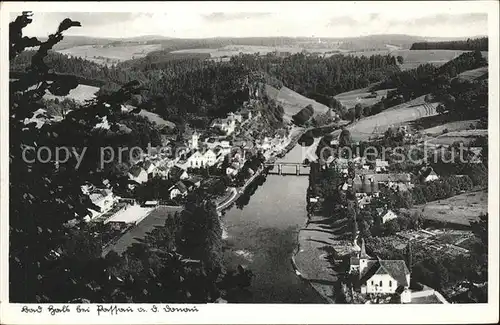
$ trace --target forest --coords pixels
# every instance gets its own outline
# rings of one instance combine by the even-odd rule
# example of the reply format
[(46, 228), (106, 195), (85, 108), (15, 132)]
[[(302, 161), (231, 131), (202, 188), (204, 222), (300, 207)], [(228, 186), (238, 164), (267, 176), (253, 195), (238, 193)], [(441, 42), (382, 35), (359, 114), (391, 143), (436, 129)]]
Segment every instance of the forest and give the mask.
[(397, 88), (388, 92), (386, 97), (374, 105), (363, 108), (363, 116), (374, 115), (388, 108), (411, 100), (423, 95), (427, 95), (425, 101), (435, 100), (444, 103), (438, 108), (439, 113), (451, 112), (457, 113), (459, 117), (481, 118), (487, 115), (488, 79), (464, 80), (456, 78), (461, 72), (487, 66), (487, 61), (478, 50), (473, 52), (466, 52), (454, 59), (439, 67), (428, 64), (421, 65), (414, 69), (391, 74), (383, 81), (372, 88), (372, 90), (377, 90), (391, 88)]
[(453, 41), (431, 42), (420, 42), (414, 43), (409, 50), (468, 50), (472, 51), (476, 50), (483, 51), (488, 51), (488, 37), (484, 37), (480, 38), (472, 39)]

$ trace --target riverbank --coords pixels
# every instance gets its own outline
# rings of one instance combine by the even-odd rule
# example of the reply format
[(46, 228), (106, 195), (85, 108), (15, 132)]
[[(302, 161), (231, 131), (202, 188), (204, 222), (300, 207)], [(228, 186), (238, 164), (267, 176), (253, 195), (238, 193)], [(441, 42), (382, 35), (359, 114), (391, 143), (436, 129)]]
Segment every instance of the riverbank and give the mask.
[[(352, 238), (346, 230), (347, 219), (333, 221), (329, 218), (308, 213), (307, 212), (305, 224), (297, 233), (297, 247), (292, 257), (292, 263), (297, 275), (308, 282), (317, 293), (327, 302), (333, 304), (338, 301), (340, 289), (340, 284), (344, 275), (343, 264), (342, 258), (352, 253), (353, 247), (351, 242), (345, 238)], [(311, 149), (315, 151), (314, 147), (318, 145), (320, 139), (316, 139)], [(308, 202), (309, 198), (307, 194), (305, 198)]]
[(297, 237), (298, 243), (297, 248), (292, 258), (292, 262), (297, 274), (303, 279), (309, 282), (314, 289), (329, 303), (335, 303), (339, 297), (338, 292), (341, 280), (344, 274), (342, 257), (348, 255), (353, 252), (353, 247), (348, 239), (344, 239), (350, 237), (340, 232), (345, 228), (347, 220), (339, 220), (332, 224), (330, 219), (320, 216), (308, 215), (305, 226), (299, 230)]

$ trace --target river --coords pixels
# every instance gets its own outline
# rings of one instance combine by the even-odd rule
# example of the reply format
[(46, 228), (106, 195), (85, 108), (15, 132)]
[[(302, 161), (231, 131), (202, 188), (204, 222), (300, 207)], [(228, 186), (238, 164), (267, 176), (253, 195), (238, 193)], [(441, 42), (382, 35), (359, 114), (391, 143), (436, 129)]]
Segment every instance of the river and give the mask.
[[(251, 269), (255, 276), (250, 287), (246, 290), (241, 290), (228, 296), (229, 302), (253, 303), (324, 303), (323, 299), (311, 288), (309, 284), (297, 276), (292, 267), (291, 258), (297, 246), (297, 232), (306, 223), (306, 192), (308, 184), (308, 176), (288, 176), (268, 175), (264, 184), (257, 188), (247, 205), (240, 209), (234, 206), (227, 211), (223, 218), (226, 248), (224, 255), (225, 262), (228, 267), (233, 269), (239, 264)], [(298, 162), (304, 160), (302, 147), (298, 144), (284, 157), (278, 160), (286, 162)], [(314, 148), (317, 142), (309, 148)]]

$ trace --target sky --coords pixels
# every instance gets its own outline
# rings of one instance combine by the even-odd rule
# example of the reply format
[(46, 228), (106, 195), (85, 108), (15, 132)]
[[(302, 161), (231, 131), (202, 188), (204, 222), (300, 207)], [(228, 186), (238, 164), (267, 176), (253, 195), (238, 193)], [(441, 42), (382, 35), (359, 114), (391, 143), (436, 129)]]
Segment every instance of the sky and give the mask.
[(33, 22), (25, 30), (25, 34), (31, 36), (45, 36), (56, 30), (59, 22), (67, 17), (81, 22), (82, 27), (70, 29), (65, 35), (82, 35), (96, 37), (122, 38), (149, 35), (183, 38), (233, 37), (299, 36), (314, 37), (351, 37), (378, 34), (404, 34), (428, 37), (468, 37), (488, 34), (488, 13), (498, 8), (494, 3), (486, 1), (461, 1), (427, 2), (421, 1), (395, 2), (334, 2), (191, 2), (147, 3), (122, 2), (118, 3), (64, 3), (48, 5), (23, 4), (11, 3), (11, 21), (20, 10), (33, 10)]

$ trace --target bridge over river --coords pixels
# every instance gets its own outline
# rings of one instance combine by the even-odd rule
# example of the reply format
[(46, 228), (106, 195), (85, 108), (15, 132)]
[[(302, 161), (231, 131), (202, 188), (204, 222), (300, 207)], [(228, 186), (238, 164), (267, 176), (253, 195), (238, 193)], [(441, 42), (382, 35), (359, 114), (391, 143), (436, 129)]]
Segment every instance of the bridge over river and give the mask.
[(265, 164), (266, 167), (272, 167), (268, 172), (268, 174), (280, 175), (283, 176), (287, 175), (300, 176), (308, 176), (310, 173), (310, 166), (306, 164), (297, 162), (285, 162), (279, 161), (277, 162), (270, 162)]

